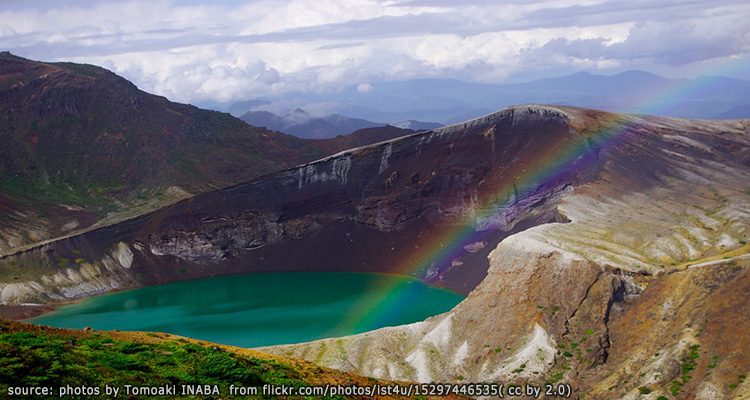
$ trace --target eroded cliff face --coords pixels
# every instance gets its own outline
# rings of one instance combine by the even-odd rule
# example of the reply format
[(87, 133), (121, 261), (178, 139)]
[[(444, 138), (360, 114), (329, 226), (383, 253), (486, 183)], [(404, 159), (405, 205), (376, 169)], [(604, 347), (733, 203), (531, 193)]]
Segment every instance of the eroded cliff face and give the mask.
[[(562, 194), (594, 176), (602, 166), (595, 150), (572, 162), (566, 170), (547, 181), (524, 185), (515, 181), (552, 147), (580, 141), (579, 133), (570, 128), (567, 114), (554, 107), (530, 106), (505, 110), (467, 123), (358, 148), (222, 190), (195, 197), (135, 219), (22, 251), (0, 259), (0, 301), (5, 304), (58, 301), (123, 288), (219, 274), (267, 271), (349, 271), (404, 273), (467, 293), (483, 279), (489, 266), (487, 255), (505, 236), (533, 225), (561, 219), (554, 206)], [(426, 247), (455, 246), (450, 258), (429, 261), (420, 256)], [(457, 228), (476, 232), (460, 243), (439, 243), (439, 239)]]
[(465, 300), (449, 312), (415, 324), (389, 328), (347, 337), (262, 349), (269, 352), (304, 358), (324, 365), (381, 378), (429, 382), (571, 382), (577, 395), (589, 398), (636, 398), (650, 392), (649, 398), (739, 398), (750, 393), (746, 377), (750, 368), (750, 355), (745, 351), (750, 341), (747, 298), (750, 293), (750, 258), (747, 245), (750, 225), (750, 138), (747, 121), (715, 122), (623, 116), (566, 108), (572, 129), (585, 136), (609, 130), (598, 154), (603, 166), (595, 179), (564, 192), (557, 208), (570, 222), (543, 224), (505, 238), (491, 251), (489, 274)]
[[(126, 287), (215, 274), (275, 270), (369, 271), (411, 273), (429, 281), (472, 293), (452, 311), (418, 323), (341, 338), (263, 349), (269, 352), (303, 358), (327, 366), (380, 378), (413, 381), (570, 382), (578, 394), (591, 398), (635, 398), (650, 390), (650, 397), (733, 398), (748, 394), (747, 374), (750, 366), (748, 323), (750, 188), (750, 124), (746, 121), (716, 122), (629, 116), (580, 109), (531, 106), (505, 110), (474, 121), (350, 151), (227, 189), (187, 200), (138, 219), (46, 245), (2, 259), (4, 303), (48, 302)], [(432, 245), (450, 256), (425, 261), (418, 250)]]

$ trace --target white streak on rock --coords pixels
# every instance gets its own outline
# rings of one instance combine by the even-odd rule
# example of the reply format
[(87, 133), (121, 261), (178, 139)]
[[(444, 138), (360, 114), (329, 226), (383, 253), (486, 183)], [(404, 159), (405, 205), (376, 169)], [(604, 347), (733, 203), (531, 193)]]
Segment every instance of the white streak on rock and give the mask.
[(119, 242), (113, 253), (114, 258), (119, 262), (121, 266), (127, 269), (131, 267), (133, 260), (133, 254), (128, 245), (123, 242)]
[(385, 148), (382, 155), (379, 170), (379, 174), (381, 174), (387, 169), (389, 164), (388, 160), (392, 153), (392, 144), (389, 143)]
[(459, 366), (463, 364), (464, 361), (468, 355), (468, 350), (469, 350), (467, 341), (464, 341), (462, 345), (459, 347), (454, 356), (453, 361), (453, 365)]
[(424, 337), (424, 341), (431, 343), (442, 348), (446, 346), (450, 340), (451, 336), (452, 320), (452, 315), (446, 318), (442, 321), (434, 328)]
[(406, 361), (415, 369), (416, 373), (416, 377), (417, 381), (422, 383), (431, 382), (432, 379), (429, 370), (428, 365), (427, 356), (424, 350), (420, 348), (416, 350), (410, 354), (406, 357)]
[(345, 157), (334, 160), (332, 167), (332, 175), (336, 177), (340, 180), (342, 184), (346, 184), (348, 179), (348, 174), (351, 167), (352, 161), (350, 156)]
[[(491, 379), (497, 379), (503, 377), (507, 377), (522, 378), (531, 377), (537, 374), (543, 374), (551, 367), (557, 350), (553, 341), (544, 329), (540, 325), (535, 324), (531, 339), (515, 354), (498, 369), (488, 377)], [(512, 372), (522, 370), (519, 372)]]

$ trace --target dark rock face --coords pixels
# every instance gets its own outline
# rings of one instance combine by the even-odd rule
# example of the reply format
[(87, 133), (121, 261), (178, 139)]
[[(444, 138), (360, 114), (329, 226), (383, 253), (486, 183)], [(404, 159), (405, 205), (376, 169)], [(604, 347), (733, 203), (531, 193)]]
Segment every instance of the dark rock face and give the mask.
[[(470, 122), (349, 151), (222, 190), (200, 195), (138, 218), (57, 242), (2, 260), (4, 265), (42, 258), (41, 264), (54, 265), (48, 260), (82, 258), (98, 263), (122, 245), (132, 251), (132, 267), (128, 264), (128, 275), (133, 279), (122, 286), (150, 284), (217, 274), (268, 271), (365, 271), (409, 274), (468, 294), (485, 276), (488, 265), (487, 254), (506, 235), (530, 226), (559, 219), (554, 206), (559, 194), (587, 177), (599, 167), (596, 158), (582, 158), (555, 179), (521, 191), (508, 189), (517, 175), (536, 161), (551, 144), (576, 140), (564, 113), (550, 108), (530, 107), (505, 110)], [(44, 292), (55, 291), (53, 284), (38, 293), (45, 299)], [(471, 232), (465, 239), (455, 239), (462, 231)], [(429, 257), (429, 253), (448, 253), (443, 257)], [(439, 248), (448, 245), (449, 238), (455, 248)]]
[[(483, 277), (487, 268), (486, 255), (503, 237), (517, 229), (557, 218), (553, 210), (555, 196), (567, 185), (574, 184), (579, 176), (577, 170), (546, 187), (535, 188), (524, 198), (510, 198), (487, 202), (526, 158), (529, 162), (550, 141), (558, 141), (570, 134), (564, 115), (547, 110), (519, 109), (493, 115), (485, 120), (381, 144), (342, 154), (266, 177), (247, 184), (196, 198), (172, 207), (159, 217), (159, 229), (142, 239), (153, 255), (172, 258), (210, 268), (230, 268), (237, 271), (316, 270), (343, 270), (412, 273), (423, 278), (468, 293)], [(471, 236), (467, 246), (480, 238), (490, 245), (472, 254), (461, 248), (452, 260), (431, 260), (420, 256), (420, 247), (431, 246), (437, 237), (459, 229), (485, 231)], [(581, 170), (595, 166), (588, 160), (583, 160)], [(515, 159), (504, 159), (496, 154), (515, 154)], [(492, 219), (476, 220), (476, 215), (492, 215)], [(436, 262), (432, 265), (419, 265), (418, 262)]]

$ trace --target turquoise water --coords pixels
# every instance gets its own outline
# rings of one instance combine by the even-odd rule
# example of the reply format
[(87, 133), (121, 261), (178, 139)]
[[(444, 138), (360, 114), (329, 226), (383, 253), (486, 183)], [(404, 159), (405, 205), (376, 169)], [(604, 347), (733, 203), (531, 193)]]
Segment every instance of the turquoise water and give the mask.
[(248, 347), (294, 343), (357, 333), (382, 327), (415, 322), (449, 310), (463, 299), (461, 295), (405, 277), (379, 274), (349, 273), (260, 273), (256, 274), (225, 276), (180, 282), (113, 293), (87, 299), (82, 302), (61, 307), (55, 312), (30, 320), (35, 323), (68, 328), (90, 327), (105, 330), (113, 329), (166, 332), (224, 344)]

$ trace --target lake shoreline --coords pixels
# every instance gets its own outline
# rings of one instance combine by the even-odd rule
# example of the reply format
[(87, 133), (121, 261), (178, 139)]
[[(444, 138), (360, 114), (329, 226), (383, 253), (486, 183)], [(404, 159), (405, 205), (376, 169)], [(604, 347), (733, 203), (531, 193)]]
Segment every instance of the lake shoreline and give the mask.
[(0, 305), (0, 319), (5, 319), (24, 322), (28, 322), (27, 320), (47, 314), (55, 311), (58, 306), (63, 305), (63, 303), (57, 303), (53, 304), (40, 304), (18, 305)]
[[(5, 319), (30, 323), (34, 323), (33, 319), (54, 312), (60, 307), (81, 302), (87, 299), (94, 298), (127, 290), (132, 290), (149, 287), (156, 287), (178, 282), (186, 282), (198, 280), (209, 279), (220, 276), (237, 276), (267, 274), (276, 272), (258, 272), (254, 273), (245, 273), (214, 275), (194, 278), (154, 285), (147, 285), (116, 289), (110, 291), (88, 295), (53, 303), (23, 304), (0, 304), (0, 319)], [(432, 287), (442, 289), (459, 295), (465, 297), (467, 294), (441, 284), (440, 282), (422, 282)], [(401, 274), (384, 272), (367, 273), (370, 274), (398, 277), (413, 278), (413, 277)], [(294, 273), (311, 273), (326, 272), (328, 271), (299, 271)], [(347, 271), (341, 273), (361, 273), (354, 271)]]
[(324, 338), (344, 336), (380, 328), (418, 322), (451, 309), (465, 297), (447, 288), (429, 284), (413, 277), (393, 274), (348, 272), (278, 272), (219, 276), (109, 292), (94, 296), (85, 296), (65, 303), (14, 307), (13, 316), (34, 324), (55, 326), (60, 328), (135, 331), (159, 331), (242, 347), (254, 347), (303, 342)]

